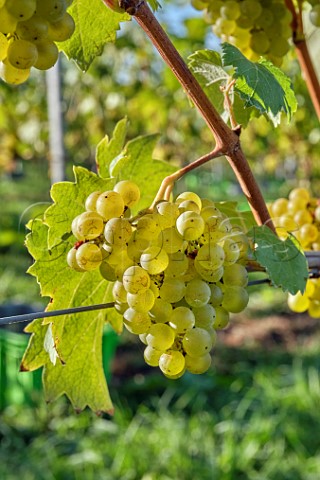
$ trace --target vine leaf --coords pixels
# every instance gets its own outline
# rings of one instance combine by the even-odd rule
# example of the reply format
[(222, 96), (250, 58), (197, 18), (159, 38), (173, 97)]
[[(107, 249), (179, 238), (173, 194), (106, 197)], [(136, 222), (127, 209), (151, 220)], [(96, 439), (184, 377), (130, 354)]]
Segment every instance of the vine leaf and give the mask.
[(96, 154), (96, 159), (97, 169), (100, 177), (109, 177), (110, 173), (108, 167), (112, 161), (120, 155), (124, 147), (127, 133), (128, 125), (127, 118), (124, 118), (117, 123), (111, 138), (110, 140), (107, 134), (97, 145)]
[(260, 112), (266, 114), (276, 127), (280, 123), (281, 112), (285, 113), (289, 122), (297, 107), (297, 103), (290, 80), (281, 70), (265, 59), (261, 59), (258, 63), (249, 61), (236, 47), (227, 43), (222, 43), (222, 61), (224, 66), (234, 66), (234, 78), (236, 79), (235, 90), (245, 102), (245, 106), (257, 108)]
[(266, 225), (252, 228), (248, 235), (252, 240), (254, 244), (254, 254), (255, 258), (266, 270), (273, 285), (291, 293), (295, 294), (299, 291), (304, 292), (308, 276), (308, 265), (304, 254), (294, 236), (289, 237), (284, 241), (280, 240)]
[(76, 25), (75, 31), (71, 38), (64, 42), (58, 44), (59, 48), (64, 52), (69, 59), (73, 59), (82, 70), (86, 71), (94, 59), (102, 53), (104, 47), (107, 42), (114, 42), (116, 39), (116, 33), (119, 28), (119, 23), (123, 21), (128, 21), (131, 17), (125, 13), (117, 13), (106, 7), (101, 0), (74, 0), (68, 11), (72, 16)]
[[(21, 363), (21, 370), (28, 371), (44, 366), (43, 376), (46, 401), (52, 401), (62, 394), (67, 394), (76, 410), (81, 410), (88, 406), (96, 412), (112, 412), (113, 409), (103, 369), (102, 358), (102, 338), (105, 321), (109, 315), (118, 315), (111, 308), (105, 315), (105, 311), (81, 313), (56, 317), (53, 321), (49, 319), (36, 320), (26, 327), (26, 331), (32, 333), (28, 346)], [(111, 297), (111, 286), (101, 276), (98, 269), (92, 272), (78, 273), (69, 268), (66, 263), (66, 253), (73, 243), (72, 238), (48, 250), (47, 245), (48, 227), (38, 218), (31, 223), (32, 231), (27, 235), (26, 246), (36, 262), (29, 268), (28, 272), (37, 278), (43, 296), (49, 296), (51, 300), (47, 308), (48, 311), (82, 305), (89, 305), (109, 302)], [(57, 354), (56, 364), (52, 364), (52, 353), (53, 343)], [(52, 329), (49, 337), (48, 332), (48, 323)]]

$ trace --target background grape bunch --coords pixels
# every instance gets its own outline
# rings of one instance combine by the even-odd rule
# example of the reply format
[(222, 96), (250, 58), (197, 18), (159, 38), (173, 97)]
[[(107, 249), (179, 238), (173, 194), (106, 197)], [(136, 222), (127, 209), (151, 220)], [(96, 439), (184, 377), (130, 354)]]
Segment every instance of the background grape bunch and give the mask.
[(237, 313), (246, 308), (249, 298), (247, 290), (248, 276), (245, 265), (247, 256), (248, 239), (239, 227), (231, 224), (230, 220), (210, 200), (202, 199), (193, 192), (185, 192), (179, 195), (174, 202), (160, 200), (152, 210), (145, 211), (136, 217), (130, 218), (130, 210), (140, 199), (140, 190), (132, 181), (120, 181), (112, 190), (104, 192), (93, 192), (86, 198), (85, 211), (73, 220), (71, 228), (76, 240), (75, 246), (67, 254), (68, 265), (80, 273), (100, 268), (101, 276), (114, 285), (112, 291), (116, 309), (123, 318), (123, 322), (128, 331), (139, 336), (145, 345), (144, 356), (146, 363), (151, 366), (158, 366), (168, 378), (179, 378), (186, 370), (199, 375), (209, 369), (211, 362), (210, 352), (216, 341), (216, 330), (224, 328), (228, 325), (230, 313)]
[[(308, 190), (304, 188), (297, 188), (292, 190), (287, 198), (280, 198), (269, 205), (269, 210), (279, 236), (284, 239), (289, 235), (293, 235), (297, 239), (304, 250), (320, 251), (320, 200), (311, 196)], [(288, 294), (288, 304), (290, 309), (295, 312), (299, 313), (307, 311), (310, 316), (316, 318), (320, 318), (320, 278), (310, 278), (307, 283), (305, 292), (302, 294), (299, 292), (295, 295)]]
[[(284, 57), (290, 50), (292, 35), (292, 15), (286, 6), (284, 0), (192, 0), (194, 7), (200, 10), (205, 10), (205, 16), (213, 31), (219, 38), (234, 45), (241, 50), (246, 57), (254, 61), (258, 60), (262, 56), (270, 60), (277, 66), (281, 66)], [(308, 0), (305, 4), (309, 10), (309, 17), (312, 24), (316, 27), (320, 27), (320, 0)]]
[(7, 84), (21, 84), (28, 79), (32, 67), (42, 70), (46, 70), (52, 67), (57, 61), (59, 52), (55, 42), (64, 41), (71, 37), (75, 29), (74, 20), (66, 10), (73, 0), (0, 0), (0, 76)]

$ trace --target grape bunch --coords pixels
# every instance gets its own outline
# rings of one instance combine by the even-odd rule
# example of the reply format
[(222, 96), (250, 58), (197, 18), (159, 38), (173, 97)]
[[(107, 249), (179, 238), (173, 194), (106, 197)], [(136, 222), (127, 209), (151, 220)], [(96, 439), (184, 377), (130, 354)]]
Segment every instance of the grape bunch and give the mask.
[(0, 78), (8, 84), (21, 84), (28, 79), (32, 67), (41, 70), (46, 70), (52, 67), (57, 61), (59, 52), (55, 42), (60, 42), (69, 39), (75, 30), (75, 24), (73, 18), (66, 10), (71, 4), (73, 0), (0, 0)]
[(179, 378), (186, 370), (197, 375), (207, 371), (211, 363), (211, 352), (216, 340), (216, 330), (225, 328), (229, 323), (230, 313), (240, 313), (247, 305), (249, 297), (247, 291), (248, 275), (245, 266), (249, 241), (239, 226), (234, 226), (212, 201), (203, 199), (193, 192), (185, 192), (179, 195), (174, 202), (160, 200), (152, 210), (147, 210), (135, 217), (130, 218), (130, 210), (140, 198), (139, 188), (131, 181), (125, 180), (117, 183), (112, 191), (90, 193), (85, 202), (85, 211), (74, 219), (71, 228), (77, 242), (67, 255), (68, 265), (80, 273), (99, 268), (102, 277), (113, 284), (113, 296), (116, 310), (123, 318), (124, 325), (129, 332), (139, 336), (144, 345), (144, 357), (147, 364), (159, 368), (168, 378)]
[(258, 60), (262, 56), (272, 61), (276, 66), (280, 66), (284, 57), (288, 52), (290, 48), (290, 40), (292, 37), (292, 30), (291, 26), (292, 14), (286, 7), (284, 0), (191, 0), (196, 9), (204, 9), (206, 20), (212, 25), (212, 29), (215, 35), (227, 42), (233, 44), (242, 51), (245, 56), (254, 61)]
[[(285, 239), (290, 234), (296, 238), (305, 251), (320, 251), (320, 200), (310, 196), (309, 190), (302, 188), (295, 188), (289, 194), (288, 198), (279, 198), (269, 205), (269, 212), (280, 238)], [(307, 280), (306, 290), (302, 295), (299, 291), (296, 295), (288, 294), (288, 305), (291, 310), (298, 313), (307, 311), (310, 316), (316, 318), (320, 318), (320, 278), (311, 278)]]

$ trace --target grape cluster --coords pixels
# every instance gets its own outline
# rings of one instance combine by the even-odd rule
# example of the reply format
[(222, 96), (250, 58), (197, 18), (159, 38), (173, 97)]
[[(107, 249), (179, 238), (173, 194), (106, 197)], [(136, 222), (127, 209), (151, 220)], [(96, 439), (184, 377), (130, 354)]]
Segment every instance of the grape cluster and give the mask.
[(179, 195), (174, 202), (161, 201), (156, 204), (155, 208), (142, 213), (137, 217), (130, 218), (130, 209), (140, 198), (139, 188), (132, 181), (120, 181), (112, 191), (90, 193), (85, 203), (85, 211), (72, 221), (72, 230), (77, 242), (67, 255), (68, 265), (78, 271), (85, 271), (99, 268), (103, 278), (113, 283), (113, 295), (116, 309), (123, 317), (124, 324), (128, 331), (139, 336), (145, 345), (144, 356), (146, 363), (151, 366), (158, 366), (168, 378), (178, 378), (186, 371), (197, 374), (205, 372), (211, 365), (210, 352), (216, 341), (216, 330), (228, 326), (230, 312), (235, 313), (242, 311), (248, 304), (246, 259), (248, 240), (240, 228), (232, 225), (229, 220), (210, 200), (202, 199), (193, 192), (185, 192)]
[(271, 60), (275, 65), (280, 66), (284, 57), (288, 52), (290, 48), (290, 40), (292, 36), (292, 31), (291, 26), (292, 16), (290, 12), (286, 7), (284, 0), (192, 0), (193, 5), (199, 9), (205, 9), (207, 22), (212, 24), (212, 29), (215, 34), (224, 41), (231, 43), (241, 50), (246, 57), (254, 61), (258, 60), (262, 56)]
[(42, 70), (46, 70), (52, 67), (57, 61), (59, 52), (55, 43), (69, 39), (74, 32), (75, 26), (74, 20), (66, 10), (73, 0), (0, 0), (0, 78), (10, 84), (21, 84), (28, 79), (32, 67)]
[[(290, 234), (294, 236), (299, 242), (304, 250), (320, 251), (320, 200), (310, 196), (309, 190), (302, 188), (295, 188), (289, 194), (288, 198), (280, 198), (269, 205), (269, 210), (278, 234), (280, 238), (284, 239)], [(306, 291), (302, 294), (299, 292), (295, 295), (288, 294), (288, 306), (292, 311), (301, 313), (307, 311), (311, 317), (320, 318), (320, 281), (317, 277), (307, 280)]]

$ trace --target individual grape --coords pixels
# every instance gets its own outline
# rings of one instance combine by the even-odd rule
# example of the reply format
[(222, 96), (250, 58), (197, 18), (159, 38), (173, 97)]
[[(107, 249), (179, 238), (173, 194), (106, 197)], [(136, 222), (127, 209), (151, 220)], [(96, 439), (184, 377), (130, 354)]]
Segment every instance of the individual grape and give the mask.
[(137, 294), (135, 294), (127, 293), (127, 302), (129, 306), (139, 312), (147, 312), (151, 310), (154, 305), (155, 302), (155, 298), (154, 294), (151, 289), (149, 289), (144, 292)]
[(8, 46), (8, 42), (6, 36), (2, 33), (0, 31), (0, 61), (6, 58), (7, 54)]
[(164, 300), (170, 303), (174, 303), (179, 302), (183, 298), (186, 291), (186, 287), (184, 282), (176, 278), (171, 277), (167, 278), (165, 276), (165, 279), (159, 290), (160, 297)]
[(220, 13), (222, 18), (229, 20), (235, 20), (240, 16), (241, 10), (240, 12), (240, 7), (238, 2), (234, 0), (227, 0), (220, 9)]
[(198, 251), (196, 259), (201, 267), (207, 270), (215, 270), (222, 266), (225, 259), (225, 253), (222, 247), (217, 244), (210, 243), (202, 246)]
[(148, 345), (147, 346), (144, 351), (144, 359), (147, 364), (153, 367), (157, 367), (159, 364), (159, 360), (161, 356), (164, 352), (162, 351), (160, 351)]
[(162, 230), (158, 238), (158, 245), (162, 247), (166, 252), (172, 254), (182, 250), (184, 245), (184, 241), (182, 237), (177, 231), (176, 229), (171, 227), (172, 228), (166, 228)]
[(140, 261), (140, 258), (143, 252), (148, 248), (150, 244), (149, 240), (146, 239), (137, 234), (137, 232), (135, 231), (128, 242), (127, 247), (127, 253), (130, 258), (137, 263)]
[(173, 329), (169, 325), (162, 323), (157, 323), (151, 325), (147, 334), (146, 339), (148, 345), (158, 350), (162, 350), (164, 351), (172, 347), (175, 339), (175, 334)]
[(0, 78), (9, 84), (13, 84), (17, 85), (25, 82), (29, 77), (30, 73), (30, 69), (18, 69), (9, 63), (7, 59), (6, 59), (1, 63), (0, 64)]
[(238, 244), (231, 238), (227, 238), (220, 244), (223, 248), (225, 254), (224, 263), (223, 261), (224, 266), (229, 266), (234, 264), (239, 258), (240, 254), (240, 250)]
[(222, 307), (228, 311), (234, 313), (238, 313), (244, 310), (248, 304), (249, 298), (248, 292), (245, 288), (237, 286), (229, 286), (225, 289), (223, 298)]
[[(37, 14), (50, 22), (55, 22), (61, 19), (65, 13), (67, 6), (65, 0), (37, 0), (37, 6), (36, 8)], [(16, 0), (11, 0), (14, 1)]]
[(294, 312), (299, 313), (305, 312), (309, 307), (310, 301), (308, 295), (304, 294), (301, 294), (301, 292), (297, 292), (297, 294), (293, 295), (290, 292), (288, 295), (288, 305), (290, 309)]
[(62, 18), (53, 23), (49, 23), (48, 38), (53, 41), (62, 42), (67, 40), (71, 37), (74, 32), (75, 28), (75, 23), (72, 16), (66, 12)]
[(85, 205), (85, 209), (88, 211), (96, 211), (96, 204), (98, 199), (102, 192), (98, 191), (94, 191), (86, 198)]
[(72, 223), (72, 232), (75, 237), (79, 240), (92, 240), (98, 237), (102, 234), (104, 226), (103, 219), (97, 212), (83, 212), (74, 219)]
[(176, 252), (168, 255), (169, 261), (168, 265), (165, 271), (166, 278), (167, 277), (171, 277), (175, 278), (179, 277), (184, 274), (185, 274), (188, 269), (189, 265), (189, 261), (187, 256), (182, 252)]
[(231, 42), (236, 45), (239, 49), (243, 49), (248, 47), (250, 43), (250, 41), (251, 35), (249, 30), (247, 29), (241, 28), (237, 26), (232, 35), (230, 38), (230, 42)]
[(158, 216), (155, 214), (148, 214), (139, 218), (136, 227), (136, 236), (139, 238), (143, 238), (144, 240), (153, 241), (157, 239), (161, 232), (161, 228), (158, 220)]
[(287, 212), (288, 206), (288, 200), (285, 198), (279, 198), (273, 202), (271, 206), (271, 213), (272, 217), (279, 217)]
[(139, 312), (131, 308), (125, 310), (123, 315), (123, 319), (125, 327), (132, 333), (138, 335), (147, 332), (151, 326), (151, 322), (150, 318), (146, 312)]
[(125, 207), (130, 207), (130, 208), (137, 204), (140, 199), (140, 190), (138, 186), (133, 182), (129, 180), (123, 180), (119, 182), (114, 186), (114, 191), (120, 194), (123, 199)]
[(19, 38), (21, 39), (30, 41), (34, 43), (47, 39), (48, 35), (48, 22), (41, 18), (36, 15), (25, 21), (22, 21), (17, 24), (16, 32)]
[(186, 240), (192, 241), (198, 239), (202, 234), (204, 230), (205, 223), (203, 219), (200, 215), (195, 212), (183, 212), (178, 218), (176, 222), (176, 227), (180, 235)]
[(200, 327), (206, 329), (210, 327), (212, 327), (215, 317), (215, 311), (214, 307), (210, 304), (209, 303), (199, 307), (193, 307), (192, 310), (194, 314), (195, 318), (195, 325), (196, 327)]
[(310, 200), (310, 196), (309, 192), (306, 188), (298, 187), (293, 189), (292, 189), (289, 194), (289, 200), (292, 200), (296, 198), (301, 199), (301, 201), (308, 201)]
[(84, 243), (78, 247), (76, 254), (76, 260), (78, 264), (83, 270), (90, 271), (95, 269), (99, 267), (102, 261), (102, 255), (101, 251), (99, 247), (93, 243)]
[(320, 301), (319, 299), (317, 300), (310, 300), (308, 311), (309, 316), (313, 318), (320, 318)]
[(197, 213), (200, 214), (200, 209), (198, 205), (194, 201), (190, 200), (186, 200), (182, 202), (178, 205), (179, 215), (184, 212), (188, 211), (192, 211)]
[(256, 26), (261, 28), (264, 29), (272, 25), (274, 21), (274, 16), (272, 12), (269, 8), (262, 8), (262, 10), (259, 16), (256, 18), (255, 23)]
[(129, 257), (127, 254), (127, 250), (121, 245), (117, 245), (112, 247), (112, 251), (106, 259), (107, 260), (109, 264), (113, 266), (116, 272), (121, 270), (123, 276), (124, 271), (128, 268), (134, 264), (134, 262)]
[(214, 307), (221, 306), (223, 299), (223, 292), (220, 287), (214, 284), (212, 284), (211, 286), (210, 284), (211, 295), (209, 301), (210, 304)]
[(96, 209), (99, 214), (106, 220), (116, 217), (120, 217), (123, 213), (125, 205), (123, 199), (120, 194), (114, 191), (104, 191), (98, 198), (96, 204)]
[(184, 334), (188, 330), (193, 328), (195, 324), (195, 316), (191, 309), (183, 306), (179, 306), (173, 310), (171, 315), (169, 324), (177, 334)]
[(147, 333), (145, 332), (146, 333), (139, 334), (139, 338), (141, 342), (145, 345), (147, 345), (146, 338)]
[(196, 193), (186, 191), (188, 192), (184, 192), (178, 195), (175, 201), (176, 204), (178, 205), (184, 201), (189, 200), (195, 202), (198, 206), (201, 211), (202, 206), (202, 202), (200, 198)]
[(0, 32), (4, 33), (5, 34), (9, 34), (15, 31), (17, 24), (17, 18), (11, 15), (8, 11), (5, 5), (0, 10)]
[(155, 298), (154, 304), (150, 311), (150, 314), (153, 321), (157, 323), (165, 323), (169, 322), (170, 319), (172, 314), (173, 309), (172, 304), (160, 298)]
[(127, 303), (114, 302), (114, 307), (117, 313), (123, 317), (123, 315), (128, 308), (129, 308)]
[(180, 213), (177, 205), (166, 201), (161, 201), (163, 202), (158, 203), (156, 207), (156, 210), (158, 214), (158, 219), (162, 230), (170, 228), (175, 226), (176, 219), (177, 219)]
[(114, 284), (112, 290), (112, 294), (115, 301), (122, 303), (127, 303), (127, 292), (124, 287), (122, 281), (121, 283), (118, 279)]
[(202, 374), (206, 372), (210, 368), (212, 361), (212, 359), (210, 353), (205, 353), (204, 355), (198, 356), (191, 356), (187, 354), (185, 357), (185, 364), (186, 368), (190, 373), (195, 374)]
[(320, 223), (320, 205), (315, 209), (314, 214), (315, 220)]
[(34, 67), (40, 70), (47, 70), (54, 66), (58, 59), (59, 55), (59, 51), (55, 43), (47, 39), (40, 41), (36, 44), (38, 53), (38, 57), (36, 63), (35, 61)]
[(186, 287), (185, 299), (188, 304), (193, 307), (199, 307), (205, 305), (209, 300), (211, 295), (211, 291), (209, 285), (204, 281), (198, 278), (189, 281)]
[(262, 11), (262, 7), (259, 1), (255, 0), (244, 0), (240, 2), (240, 8), (241, 14), (242, 14), (252, 19), (256, 19), (261, 15)]
[(203, 355), (207, 353), (211, 350), (212, 346), (212, 340), (210, 334), (203, 328), (196, 327), (187, 331), (183, 338), (182, 342), (185, 352), (189, 355), (193, 357), (198, 357)]
[(228, 20), (224, 18), (220, 17), (215, 23), (212, 28), (213, 32), (218, 36), (225, 35), (232, 35), (235, 30), (237, 25), (235, 20)]
[[(253, 51), (258, 54), (264, 54), (269, 51), (270, 45), (270, 41), (267, 35), (264, 31), (257, 31), (259, 32), (255, 32), (251, 35), (250, 46)], [(243, 0), (245, 1), (241, 3), (243, 3), (248, 0)]]
[(236, 22), (237, 28), (246, 29), (251, 29), (254, 25), (255, 19), (242, 13), (241, 14), (236, 20)]
[(224, 268), (223, 266), (210, 270), (207, 269), (202, 266), (202, 262), (200, 261), (196, 258), (194, 264), (196, 272), (200, 275), (202, 279), (208, 282), (218, 282), (222, 277), (224, 272)]
[(170, 376), (174, 376), (184, 371), (185, 365), (185, 360), (184, 356), (180, 351), (174, 350), (168, 350), (160, 356), (159, 363), (159, 367), (163, 373)]
[(320, 27), (320, 4), (313, 6), (309, 13), (309, 17), (310, 21), (314, 26), (319, 27)]
[(100, 273), (102, 277), (106, 280), (111, 282), (115, 282), (117, 280), (117, 276), (116, 275), (115, 270), (108, 262), (103, 260), (99, 268)]
[(302, 225), (298, 232), (298, 238), (301, 243), (302, 246), (305, 247), (309, 245), (307, 244), (314, 242), (318, 237), (318, 230), (316, 226), (312, 224), (307, 223), (307, 224)]
[(121, 245), (125, 246), (131, 237), (132, 233), (132, 228), (130, 223), (127, 219), (121, 218), (116, 217), (109, 220), (107, 222), (104, 229), (104, 236), (107, 242), (112, 245)]
[(36, 62), (38, 57), (38, 53), (37, 48), (34, 44), (26, 40), (17, 39), (9, 43), (7, 54), (7, 59), (9, 63), (18, 69), (30, 69)]
[(74, 248), (70, 249), (67, 255), (67, 262), (70, 267), (74, 270), (80, 272), (84, 272), (86, 271), (79, 266), (77, 261), (76, 258), (77, 249), (73, 247)]
[(167, 268), (169, 261), (168, 255), (165, 250), (160, 248), (157, 246), (150, 246), (143, 252), (140, 258), (140, 264), (148, 273), (152, 275), (156, 275), (162, 272)]
[(290, 48), (290, 46), (286, 38), (282, 36), (278, 35), (273, 37), (272, 36), (272, 40), (270, 44), (269, 54), (273, 55), (277, 57), (281, 57), (285, 56), (288, 52)]
[(215, 312), (216, 316), (213, 324), (213, 328), (218, 330), (226, 328), (229, 324), (230, 318), (230, 316), (227, 310), (221, 306), (216, 306), (215, 308)]
[(221, 213), (215, 205), (214, 204), (212, 205), (208, 205), (202, 208), (200, 214), (201, 216), (204, 220), (206, 222), (208, 218), (213, 217), (217, 218), (222, 215)]
[(19, 21), (27, 20), (28, 19), (34, 15), (36, 8), (36, 0), (6, 0), (5, 6), (9, 13), (13, 16)]
[(224, 268), (223, 279), (223, 283), (227, 286), (238, 286), (243, 287), (247, 286), (248, 282), (248, 273), (246, 269), (243, 265), (239, 264), (235, 264), (230, 266), (228, 266)]
[(131, 266), (124, 272), (123, 277), (123, 283), (125, 288), (127, 292), (134, 294), (142, 293), (149, 289), (150, 283), (150, 278), (148, 273), (144, 269), (139, 266)]

